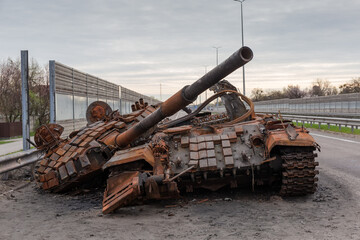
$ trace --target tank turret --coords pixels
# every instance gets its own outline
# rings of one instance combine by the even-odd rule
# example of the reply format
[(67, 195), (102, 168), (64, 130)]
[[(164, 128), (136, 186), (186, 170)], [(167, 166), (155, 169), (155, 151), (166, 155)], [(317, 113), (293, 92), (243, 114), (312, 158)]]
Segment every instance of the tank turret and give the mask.
[(172, 115), (184, 108), (195, 100), (202, 93), (237, 69), (243, 66), (253, 59), (253, 51), (248, 47), (242, 47), (223, 62), (207, 73), (202, 77), (192, 84), (183, 88), (161, 104), (161, 106), (157, 110), (130, 129), (116, 136), (115, 140), (115, 144), (120, 147), (124, 147), (126, 146), (142, 134), (157, 124), (163, 119)]

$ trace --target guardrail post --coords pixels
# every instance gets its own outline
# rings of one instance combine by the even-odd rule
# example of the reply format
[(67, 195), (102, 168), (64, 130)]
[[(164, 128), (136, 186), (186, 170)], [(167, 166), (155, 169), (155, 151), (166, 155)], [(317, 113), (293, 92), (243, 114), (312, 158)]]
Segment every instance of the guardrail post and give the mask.
[(318, 129), (322, 129), (322, 123), (324, 123), (325, 124), (324, 129), (326, 129), (326, 125), (328, 130), (332, 129), (331, 128), (331, 125), (338, 127), (340, 131), (342, 126), (343, 126), (351, 128), (352, 133), (356, 132), (354, 131), (358, 129), (359, 129), (360, 123), (360, 119), (356, 118), (356, 119), (343, 118), (329, 117), (307, 116), (295, 115), (281, 115), (286, 119), (291, 119), (294, 125), (299, 126), (299, 121), (303, 124), (308, 123), (316, 127), (316, 123), (318, 123)]

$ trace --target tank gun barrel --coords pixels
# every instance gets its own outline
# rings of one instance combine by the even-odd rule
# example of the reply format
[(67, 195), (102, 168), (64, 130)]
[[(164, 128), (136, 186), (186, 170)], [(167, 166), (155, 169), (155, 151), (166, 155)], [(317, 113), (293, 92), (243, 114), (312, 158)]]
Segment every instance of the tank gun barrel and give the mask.
[(214, 68), (192, 84), (185, 87), (176, 93), (163, 103), (157, 110), (147, 117), (131, 128), (115, 137), (115, 144), (120, 147), (125, 147), (137, 138), (143, 133), (153, 127), (163, 119), (174, 114), (196, 100), (197, 97), (206, 90), (230, 74), (237, 69), (243, 66), (253, 58), (253, 51), (248, 47), (242, 47), (223, 62)]

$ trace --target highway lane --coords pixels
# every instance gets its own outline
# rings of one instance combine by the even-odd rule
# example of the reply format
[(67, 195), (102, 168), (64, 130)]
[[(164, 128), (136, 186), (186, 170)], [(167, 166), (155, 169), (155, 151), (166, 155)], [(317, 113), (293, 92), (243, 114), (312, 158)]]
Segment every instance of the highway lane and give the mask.
[(360, 178), (360, 140), (355, 138), (339, 135), (330, 132), (316, 131), (318, 130), (309, 129), (310, 133), (321, 147), (321, 152), (319, 152), (317, 160), (321, 166), (319, 167), (330, 168), (347, 174), (351, 174), (353, 177)]

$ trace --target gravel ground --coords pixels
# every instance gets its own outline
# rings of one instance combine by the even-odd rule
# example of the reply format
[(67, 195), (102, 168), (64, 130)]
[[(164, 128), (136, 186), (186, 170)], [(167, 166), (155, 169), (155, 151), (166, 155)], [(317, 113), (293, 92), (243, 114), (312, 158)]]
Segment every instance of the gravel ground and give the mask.
[(74, 193), (65, 195), (45, 193), (39, 190), (33, 182), (17, 180), (0, 181), (0, 239), (136, 239), (360, 239), (360, 205), (358, 201), (360, 194), (360, 184), (359, 179), (329, 168), (320, 167), (319, 184), (318, 191), (312, 196), (283, 199), (275, 194), (264, 190), (258, 190), (254, 193), (244, 189), (234, 191), (226, 190), (217, 193), (205, 192), (189, 195), (179, 200), (152, 202), (145, 205), (128, 207), (119, 210), (115, 213), (110, 215), (102, 215), (101, 210), (102, 190), (93, 190), (86, 193)]
[(338, 239), (360, 239), (360, 169), (359, 165), (360, 155), (357, 150), (360, 142), (350, 140), (338, 139), (339, 135), (315, 131), (316, 139), (322, 147), (322, 151), (317, 159), (320, 163), (318, 189), (315, 194), (304, 197), (289, 198), (283, 199), (274, 193), (263, 189), (257, 189), (253, 194), (249, 189), (229, 190), (224, 190), (220, 192), (202, 192), (186, 196), (179, 200), (151, 202), (141, 206), (132, 206), (123, 208), (110, 215), (102, 215), (101, 210), (103, 189), (67, 194), (57, 194), (45, 193), (39, 190), (34, 182), (24, 181), (23, 176), (30, 171), (30, 167), (13, 172), (10, 177), (19, 180), (0, 181), (0, 239), (122, 239)]

